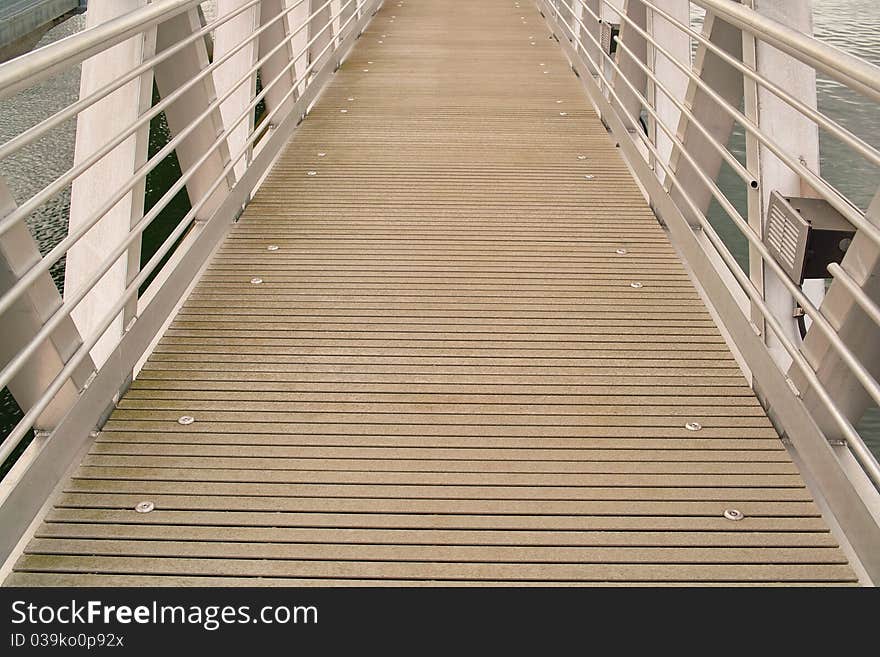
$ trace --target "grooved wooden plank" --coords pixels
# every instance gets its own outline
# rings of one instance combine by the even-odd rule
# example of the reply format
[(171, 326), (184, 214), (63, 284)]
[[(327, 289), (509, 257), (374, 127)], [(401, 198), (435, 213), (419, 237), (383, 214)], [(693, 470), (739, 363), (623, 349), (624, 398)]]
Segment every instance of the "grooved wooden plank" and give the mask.
[(732, 480), (748, 486), (777, 481), (777, 485), (803, 485), (791, 463), (642, 463), (625, 461), (620, 463), (604, 462), (576, 473), (556, 472), (551, 473), (533, 472), (495, 472), (483, 470), (467, 472), (350, 470), (330, 472), (317, 470), (266, 471), (200, 468), (196, 469), (171, 468), (81, 466), (74, 476), (81, 479), (180, 481), (232, 481), (306, 483), (370, 483), (377, 482), (409, 484), (414, 483), (434, 483), (532, 486), (563, 485), (568, 486), (637, 484), (649, 481), (654, 485), (675, 484), (683, 480), (694, 485), (723, 486)]
[[(671, 246), (536, 11), (501, 0), (412, 0), (380, 12), (323, 94), (218, 252), (138, 377), (45, 517), (6, 584), (22, 585), (610, 585), (779, 585), (856, 584), (855, 576)], [(156, 508), (139, 514), (134, 506), (148, 499)], [(723, 516), (732, 507), (745, 514), (739, 522)]]
[(695, 582), (727, 580), (760, 582), (767, 581), (853, 581), (852, 570), (846, 564), (718, 564), (546, 564), (402, 562), (336, 561), (297, 561), (289, 560), (168, 558), (147, 556), (125, 557), (62, 555), (25, 555), (18, 561), (17, 570), (98, 573), (223, 576), (234, 575), (244, 576), (383, 579), (388, 578), (432, 580), (457, 580), (610, 581), (659, 581), (688, 579)]
[(426, 485), (373, 482), (369, 484), (319, 484), (260, 482), (256, 483), (216, 482), (72, 479), (64, 489), (73, 494), (131, 494), (151, 497), (160, 495), (245, 496), (284, 498), (309, 497), (334, 498), (475, 500), (490, 498), (494, 500), (601, 501), (631, 500), (636, 501), (699, 501), (718, 500), (730, 503), (748, 501), (811, 501), (805, 488), (777, 481), (770, 481), (758, 486), (732, 482), (717, 487), (701, 486), (683, 478), (680, 486), (652, 484), (637, 480), (628, 485), (564, 487), (542, 486)]
[(364, 528), (503, 530), (616, 531), (647, 531), (676, 532), (680, 531), (719, 532), (739, 531), (745, 533), (770, 531), (827, 532), (827, 526), (819, 516), (798, 516), (748, 517), (734, 524), (720, 515), (706, 516), (636, 516), (616, 515), (600, 516), (530, 515), (520, 514), (502, 515), (480, 514), (368, 513), (225, 511), (157, 510), (143, 516), (130, 508), (118, 509), (56, 506), (47, 513), (46, 520), (52, 522), (71, 522), (144, 524), (157, 525), (215, 526)]
[[(771, 549), (777, 547), (834, 548), (837, 543), (825, 532), (741, 532), (581, 531), (466, 530), (416, 529), (273, 528), (240, 526), (233, 529), (236, 541), (254, 543), (284, 543), (398, 545), (495, 545), (536, 546), (675, 547), (758, 547)], [(37, 533), (38, 538), (96, 539), (171, 541), (199, 541), (220, 542), (228, 540), (229, 528), (220, 526), (197, 526), (102, 524), (66, 522), (50, 522), (41, 526)]]
[[(216, 510), (265, 512), (390, 513), (470, 514), (503, 515), (513, 514), (548, 515), (721, 516), (727, 507), (719, 501), (564, 500), (446, 499), (345, 498), (213, 496), (150, 494), (157, 507), (173, 510)], [(67, 493), (58, 496), (56, 505), (61, 507), (133, 509), (144, 497), (126, 493)], [(779, 517), (820, 516), (818, 509), (812, 501), (800, 502), (768, 502), (747, 500), (738, 505), (739, 510), (750, 516)]]
[(651, 564), (846, 564), (840, 548), (795, 548), (773, 547), (722, 548), (614, 547), (468, 546), (344, 544), (325, 543), (321, 544), (258, 542), (207, 542), (93, 539), (89, 540), (71, 539), (36, 538), (27, 546), (26, 555), (90, 555), (198, 558), (219, 558), (323, 561), (329, 562), (358, 560), (392, 562), (488, 563)]
[[(248, 435), (228, 432), (183, 432), (170, 429), (166, 433), (117, 430), (106, 430), (97, 435), (96, 442), (272, 446), (312, 446), (356, 448), (392, 447), (409, 457), (417, 456), (404, 448), (533, 449), (547, 450), (546, 454), (537, 453), (526, 459), (516, 452), (498, 452), (491, 456), (496, 460), (526, 460), (534, 462), (552, 458), (554, 449), (579, 449), (576, 461), (582, 463), (597, 461), (613, 462), (714, 461), (729, 463), (769, 460), (775, 461), (788, 460), (784, 449), (777, 440), (757, 437), (726, 438), (717, 431), (707, 430), (702, 438), (679, 437), (668, 430), (659, 430), (655, 436), (646, 431), (636, 438), (624, 438), (608, 430), (555, 436), (531, 435), (522, 436), (486, 435), (475, 441), (473, 435), (436, 434), (428, 445), (421, 434), (411, 435), (382, 432), (347, 434), (334, 434), (327, 432)], [(424, 458), (438, 458), (438, 452), (420, 452)], [(468, 452), (446, 453), (449, 458), (460, 457)], [(348, 458), (351, 453), (339, 452), (330, 456), (344, 455)], [(302, 453), (294, 453), (293, 457), (300, 458)]]
[[(191, 586), (196, 587), (230, 587), (234, 586), (265, 587), (300, 587), (319, 586), (350, 587), (416, 587), (477, 586), (496, 587), (501, 585), (522, 587), (529, 586), (545, 587), (624, 586), (656, 587), (659, 582), (587, 582), (581, 581), (563, 582), (482, 580), (478, 581), (458, 580), (338, 579), (222, 577), (146, 575), (121, 575), (70, 573), (13, 572), (7, 580), (8, 586), (35, 587), (63, 586), (68, 587), (136, 587), (140, 586), (159, 587)], [(812, 587), (827, 586), (828, 582), (787, 581), (783, 582), (716, 582), (700, 581), (700, 587), (758, 586), (763, 587)], [(687, 587), (695, 585), (690, 581), (664, 581), (662, 586), (677, 587)], [(834, 582), (834, 586), (858, 586), (857, 582)]]

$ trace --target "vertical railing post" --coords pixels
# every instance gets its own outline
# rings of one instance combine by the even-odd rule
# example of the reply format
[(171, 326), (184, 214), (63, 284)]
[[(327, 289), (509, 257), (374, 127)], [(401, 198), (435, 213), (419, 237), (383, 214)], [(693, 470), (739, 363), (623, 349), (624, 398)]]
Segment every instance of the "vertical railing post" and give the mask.
[(306, 0), (294, 8), (288, 15), (291, 33), (294, 34), (291, 44), (296, 61), (294, 66), (295, 76), (298, 81), (298, 94), (302, 94), (305, 90), (305, 72), (308, 68), (309, 60), (307, 49), (309, 38), (309, 28), (299, 29), (307, 24), (311, 9), (311, 0)]
[[(759, 183), (762, 179), (761, 170), (760, 143), (756, 135), (746, 132), (746, 168), (755, 182), (749, 185), (747, 192), (747, 203), (748, 223), (754, 234), (761, 237), (764, 224), (764, 193)], [(744, 90), (743, 109), (745, 116), (757, 125), (760, 121), (758, 85), (756, 81), (744, 76)], [(750, 241), (749, 246), (749, 276), (756, 289), (764, 293), (764, 260), (756, 248)], [(752, 70), (758, 71), (758, 45), (755, 36), (743, 30), (742, 35), (742, 62)], [(762, 336), (766, 336), (766, 320), (756, 304), (752, 302), (750, 310), (751, 322)], [(754, 0), (743, 0), (743, 5), (754, 8)]]
[[(332, 41), (334, 37), (332, 26), (324, 30), (332, 16), (331, 5), (324, 0), (309, 0), (310, 9), (309, 14), (316, 14), (310, 19), (308, 31), (310, 41), (315, 39), (309, 49), (309, 64), (314, 63), (312, 75), (323, 66), (324, 61), (333, 55), (330, 51), (321, 54)], [(321, 8), (324, 4), (328, 5)]]
[[(580, 17), (584, 27), (578, 26), (578, 30), (582, 31), (587, 30), (589, 34), (579, 34), (580, 38), (584, 45), (585, 54), (587, 55), (587, 62), (594, 61), (601, 71), (603, 64), (603, 58), (598, 44), (600, 36), (600, 25), (599, 21), (596, 17), (601, 15), (601, 0), (578, 0), (577, 6)], [(599, 72), (590, 65), (590, 73), (597, 77)]]

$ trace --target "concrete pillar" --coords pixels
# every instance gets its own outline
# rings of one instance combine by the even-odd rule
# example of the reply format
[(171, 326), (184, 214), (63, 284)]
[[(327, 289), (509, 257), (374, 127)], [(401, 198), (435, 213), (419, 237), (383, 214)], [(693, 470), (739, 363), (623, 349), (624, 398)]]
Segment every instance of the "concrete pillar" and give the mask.
[[(149, 126), (145, 125), (72, 183), (69, 225), (71, 230), (81, 225), (124, 184), (147, 159)], [(74, 163), (82, 162), (113, 137), (132, 124), (151, 104), (152, 74), (144, 74), (80, 113), (77, 122)], [(96, 271), (108, 252), (128, 235), (131, 226), (143, 217), (144, 184), (142, 180), (67, 253), (64, 293), (68, 296)], [(111, 305), (117, 301), (128, 282), (137, 275), (140, 257), (140, 239), (125, 256), (119, 259), (73, 312), (72, 317), (84, 339), (94, 332)], [(152, 54), (153, 46), (148, 36), (138, 35), (83, 62), (80, 91), (81, 97), (88, 95), (128, 72)], [(91, 0), (86, 17), (86, 29), (145, 5), (145, 0)], [(122, 335), (125, 317), (121, 313), (90, 352), (98, 368), (102, 365)]]

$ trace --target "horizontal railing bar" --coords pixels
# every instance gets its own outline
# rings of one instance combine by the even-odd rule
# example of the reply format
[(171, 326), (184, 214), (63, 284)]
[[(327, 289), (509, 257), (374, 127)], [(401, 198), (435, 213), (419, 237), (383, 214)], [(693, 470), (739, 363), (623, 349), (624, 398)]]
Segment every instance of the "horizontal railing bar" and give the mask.
[[(25, 146), (39, 139), (53, 128), (70, 119), (131, 81), (150, 70), (183, 49), (261, 2), (263, 0), (251, 0), (248, 3), (212, 21), (191, 35), (154, 55), (130, 71), (102, 87), (88, 96), (80, 99), (12, 138), (0, 146), (0, 160), (5, 159)], [(298, 0), (298, 5), (306, 0)]]
[[(0, 237), (16, 223), (23, 220), (44, 203), (59, 193), (78, 176), (99, 161), (143, 126), (180, 98), (196, 84), (234, 56), (240, 50), (283, 16), (280, 14), (271, 21), (262, 26), (220, 58), (212, 62), (193, 77), (144, 113), (133, 123), (108, 141), (84, 160), (70, 169), (25, 202), (6, 217), (0, 220)], [(311, 20), (333, 0), (327, 0), (322, 7), (314, 12), (305, 23), (290, 35), (289, 39), (306, 27)]]
[[(861, 230), (880, 247), (880, 229), (866, 220), (864, 214), (826, 180), (811, 170), (797, 159), (791, 156), (772, 139), (763, 133), (760, 127), (745, 115), (725, 101), (711, 86), (694, 73), (690, 65), (685, 65), (658, 44), (628, 16), (621, 15), (622, 19), (642, 36), (652, 42), (655, 48), (665, 56), (677, 68), (706, 93), (728, 114), (746, 130), (777, 156), (785, 165), (809, 182), (811, 186), (855, 227)], [(600, 0), (608, 6), (614, 8), (610, 0)], [(589, 11), (583, 4), (584, 0), (578, 0)]]
[(820, 70), (839, 82), (869, 97), (875, 101), (880, 101), (880, 68), (835, 47), (798, 31), (731, 0), (690, 0), (696, 4), (711, 12), (726, 22), (747, 32), (817, 70)]
[[(264, 63), (296, 36), (306, 23), (301, 28), (295, 31), (254, 64), (251, 69), (221, 96), (210, 103), (202, 113), (144, 164), (139, 167), (129, 179), (97, 210), (85, 221), (79, 225), (46, 254), (43, 258), (20, 276), (18, 281), (0, 298), (0, 315), (8, 309), (38, 277), (46, 272), (96, 224), (108, 212), (151, 171), (185, 139), (248, 79)], [(323, 31), (321, 30), (292, 61), (298, 61)], [(227, 54), (229, 58), (248, 42), (259, 35), (255, 34)], [(222, 64), (223, 58), (215, 63)], [(174, 100), (170, 94), (169, 100)]]
[(803, 102), (769, 79), (735, 58), (698, 32), (654, 4), (652, 0), (638, 0), (680, 30), (696, 40), (724, 61), (776, 96), (791, 107), (803, 114), (860, 154), (867, 160), (876, 166), (880, 166), (880, 152), (875, 148), (850, 131), (812, 107)]
[[(38, 401), (34, 404), (0, 445), (0, 462), (4, 461), (18, 445), (39, 415), (51, 401), (129, 301), (192, 222), (196, 214), (204, 205), (235, 166), (248, 152), (260, 131), (255, 129), (250, 134), (241, 150), (225, 167), (212, 185), (179, 223), (148, 263), (128, 285), (120, 297), (103, 318), (95, 332), (81, 344), (50, 384)], [(213, 146), (190, 171), (198, 168), (223, 141), (251, 112), (275, 83), (281, 79), (300, 57), (296, 56), (251, 102), (246, 109)], [(278, 105), (267, 116), (267, 120), (272, 118), (295, 92), (300, 84), (304, 83), (308, 86), (308, 76), (320, 59), (334, 45), (336, 40), (332, 39), (307, 67)], [(355, 0), (348, 0), (340, 9), (314, 37), (316, 39)], [(341, 33), (357, 14), (352, 14), (339, 29)], [(72, 310), (67, 307), (67, 315)]]
[(866, 314), (880, 327), (880, 309), (873, 300), (869, 298), (865, 292), (839, 264), (835, 263), (830, 263), (827, 268), (832, 277), (841, 282), (854, 297)]
[[(847, 419), (839, 411), (825, 388), (803, 355), (799, 348), (792, 344), (778, 320), (766, 305), (760, 293), (748, 277), (744, 274), (736, 261), (701, 210), (681, 185), (671, 167), (664, 162), (662, 156), (648, 138), (639, 128), (633, 131), (655, 158), (671, 181), (675, 184), (706, 235), (730, 272), (761, 314), (785, 350), (802, 371), (841, 430), (847, 444), (874, 485), (880, 488), (880, 464), (864, 443), (862, 438)], [(561, 22), (569, 29), (591, 65), (597, 72), (631, 124), (636, 128), (640, 127), (639, 121), (627, 111), (613, 87), (584, 47), (583, 43), (565, 22), (557, 8), (553, 7)], [(638, 94), (619, 69), (609, 54), (604, 52), (599, 42), (586, 30), (587, 34), (618, 75), (628, 83), (633, 91)], [(709, 190), (722, 205), (729, 202), (713, 181), (708, 181)], [(742, 221), (735, 209), (730, 206), (730, 210)], [(689, 158), (689, 154), (682, 148), (682, 154)], [(708, 184), (704, 173), (703, 183)], [(695, 167), (700, 174), (699, 167)]]
[[(726, 197), (722, 193), (723, 201), (719, 198), (719, 202), (741, 233), (758, 252), (766, 263), (776, 274), (801, 307), (826, 336), (869, 395), (880, 405), (880, 385), (853, 354), (821, 312), (789, 277), (780, 264), (773, 258), (768, 249)], [(714, 181), (710, 181), (697, 162), (693, 160), (675, 133), (659, 119), (658, 122), (666, 134), (672, 139), (682, 154), (686, 157), (705, 184), (715, 187)], [(645, 101), (645, 105), (649, 105), (648, 101), (623, 74), (615, 62), (613, 68), (636, 96)], [(626, 19), (634, 25), (631, 18)], [(618, 46), (622, 41), (617, 38)], [(671, 57), (665, 51), (664, 56)]]
[(146, 29), (163, 22), (199, 4), (200, 0), (155, 0), (150, 4), (41, 48), (0, 65), (0, 99), (26, 88), (71, 66), (78, 64), (92, 56), (141, 33)]

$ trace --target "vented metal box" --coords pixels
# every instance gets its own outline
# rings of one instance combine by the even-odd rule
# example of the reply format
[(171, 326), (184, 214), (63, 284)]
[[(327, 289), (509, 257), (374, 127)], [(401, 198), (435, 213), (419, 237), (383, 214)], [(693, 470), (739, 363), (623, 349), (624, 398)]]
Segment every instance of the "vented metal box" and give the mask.
[(613, 37), (619, 36), (620, 28), (620, 24), (611, 23), (606, 21), (601, 21), (600, 26), (600, 41), (604, 52), (611, 54), (615, 53), (617, 49), (617, 44)]
[(827, 266), (833, 262), (840, 263), (854, 234), (852, 226), (826, 201), (819, 199), (792, 197), (784, 197), (774, 190), (771, 194), (763, 239), (774, 258), (785, 270), (791, 279), (800, 285), (805, 278), (828, 278)]

